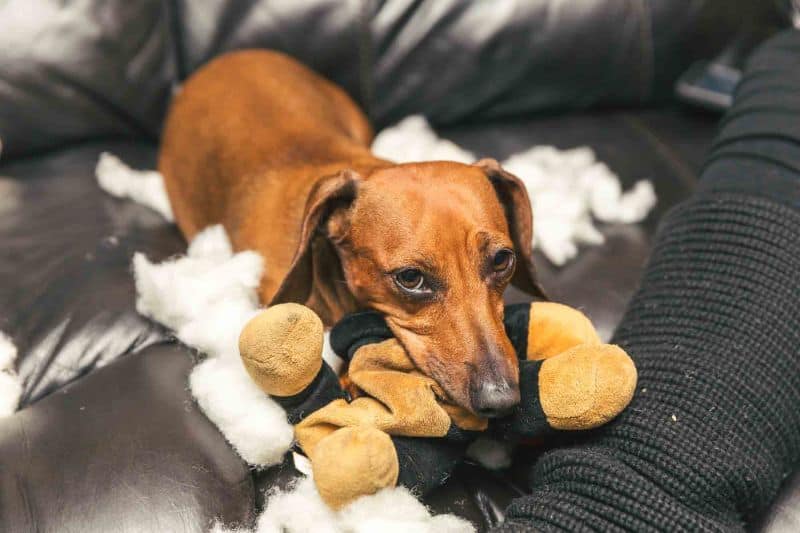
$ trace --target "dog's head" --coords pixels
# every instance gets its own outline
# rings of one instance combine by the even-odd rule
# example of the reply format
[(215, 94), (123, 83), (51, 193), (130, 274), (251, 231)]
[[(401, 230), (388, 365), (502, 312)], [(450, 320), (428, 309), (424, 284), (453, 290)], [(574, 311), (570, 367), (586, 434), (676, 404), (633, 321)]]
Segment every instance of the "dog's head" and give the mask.
[(510, 282), (543, 297), (532, 261), (532, 213), (525, 188), (519, 179), (503, 170), (494, 160), (484, 160), (474, 165), (443, 162), (404, 164), (378, 169), (365, 179), (348, 170), (321, 181), (309, 197), (299, 250), (291, 270), (273, 301), (305, 301), (337, 320), (337, 306), (342, 299), (352, 298), (357, 307), (376, 309), (385, 315), (388, 325), (421, 370), (439, 383), (453, 402), (481, 416), (498, 416), (519, 402), (518, 362), (503, 325), (503, 292)]

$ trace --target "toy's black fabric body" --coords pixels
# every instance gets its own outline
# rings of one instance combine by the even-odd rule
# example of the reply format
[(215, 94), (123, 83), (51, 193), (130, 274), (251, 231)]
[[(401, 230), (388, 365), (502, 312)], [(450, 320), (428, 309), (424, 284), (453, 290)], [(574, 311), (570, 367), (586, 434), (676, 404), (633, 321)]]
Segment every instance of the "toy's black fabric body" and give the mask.
[[(526, 303), (506, 306), (504, 314), (504, 326), (519, 359), (521, 401), (512, 413), (505, 417), (491, 420), (488, 432), (506, 440), (537, 438), (554, 431), (547, 422), (539, 401), (538, 380), (537, 378), (542, 361), (527, 361), (526, 358), (531, 305)], [(366, 311), (348, 315), (332, 329), (330, 339), (332, 349), (339, 355), (349, 361), (357, 349), (367, 343), (379, 342), (393, 337), (382, 316), (374, 312)], [(445, 439), (455, 442), (471, 442), (478, 433), (460, 429), (453, 425)]]
[(323, 361), (321, 369), (311, 384), (306, 389), (295, 395), (286, 397), (270, 396), (286, 411), (288, 421), (292, 424), (296, 424), (309, 414), (319, 409), (334, 400), (348, 397), (339, 382), (339, 378), (327, 363)]
[[(398, 484), (408, 488), (417, 494), (424, 495), (442, 484), (462, 459), (468, 446), (481, 433), (462, 429), (452, 424), (446, 436), (441, 438), (431, 438), (392, 436), (398, 458), (400, 469)], [(530, 304), (519, 304), (506, 307), (505, 321), (506, 329), (520, 359), (521, 404), (515, 411), (505, 418), (492, 420), (488, 431), (507, 440), (541, 437), (553, 431), (548, 424), (539, 402), (537, 377), (542, 361), (525, 361)], [(378, 343), (393, 337), (382, 316), (375, 312), (365, 311), (349, 315), (340, 321), (331, 331), (330, 337), (331, 347), (337, 355), (349, 361), (360, 347), (372, 343)], [(333, 400), (347, 397), (336, 375), (327, 363), (323, 362), (322, 368), (310, 386), (300, 393), (289, 397), (273, 397), (286, 411), (289, 422), (296, 424), (309, 414), (321, 408)]]

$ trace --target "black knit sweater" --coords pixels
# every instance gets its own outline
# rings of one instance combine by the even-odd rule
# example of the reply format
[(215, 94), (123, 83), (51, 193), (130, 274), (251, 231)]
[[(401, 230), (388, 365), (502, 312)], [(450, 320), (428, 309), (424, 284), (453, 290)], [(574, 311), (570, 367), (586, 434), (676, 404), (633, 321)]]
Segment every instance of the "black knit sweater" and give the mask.
[[(531, 470), (531, 495), (513, 501), (499, 530), (627, 531), (740, 531), (769, 506), (784, 478), (797, 468), (800, 457), (800, 32), (787, 32), (767, 45), (754, 59), (736, 105), (723, 126), (697, 195), (665, 216), (643, 281), (612, 341), (619, 344), (636, 360), (640, 382), (630, 407), (612, 423), (588, 435), (584, 443), (546, 453)], [(794, 94), (782, 112), (775, 112), (768, 93), (793, 86)]]

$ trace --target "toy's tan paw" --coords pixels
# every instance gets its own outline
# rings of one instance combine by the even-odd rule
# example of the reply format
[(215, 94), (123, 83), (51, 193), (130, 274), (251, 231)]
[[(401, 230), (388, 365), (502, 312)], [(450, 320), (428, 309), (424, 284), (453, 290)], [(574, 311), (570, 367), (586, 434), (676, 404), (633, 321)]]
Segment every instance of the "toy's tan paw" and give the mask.
[(561, 304), (553, 302), (533, 302), (530, 311), (527, 353), (527, 360), (540, 360), (557, 356), (571, 348), (581, 344), (601, 344), (601, 340), (589, 318), (577, 309)]
[(388, 434), (375, 428), (367, 426), (342, 427), (318, 442), (310, 456), (315, 483), (322, 498), (331, 508), (338, 509), (357, 498), (364, 495), (373, 494), (384, 488), (396, 486), (399, 473), (399, 464), (396, 450)]
[(577, 346), (543, 362), (539, 374), (539, 395), (542, 408), (551, 427), (566, 430), (590, 429), (602, 425), (617, 416), (631, 401), (637, 383), (637, 371), (631, 358), (619, 346), (607, 344), (584, 345)]
[(323, 325), (319, 317), (307, 307), (292, 302), (271, 307), (258, 314), (247, 323), (239, 336), (239, 350), (244, 365), (252, 379), (269, 395), (280, 396), (289, 396), (299, 393), (311, 383), (318, 373), (322, 364), (322, 350), (324, 334)]

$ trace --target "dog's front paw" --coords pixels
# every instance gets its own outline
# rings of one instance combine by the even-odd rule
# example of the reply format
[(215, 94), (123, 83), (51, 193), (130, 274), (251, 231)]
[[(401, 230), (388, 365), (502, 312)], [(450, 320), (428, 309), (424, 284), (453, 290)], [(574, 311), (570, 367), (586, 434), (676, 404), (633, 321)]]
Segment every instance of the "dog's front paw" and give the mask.
[(245, 367), (252, 379), (269, 395), (283, 397), (296, 395), (307, 388), (318, 374), (322, 365), (322, 351), (324, 334), (323, 325), (319, 317), (310, 308), (292, 302), (271, 307), (261, 312), (249, 321), (241, 332), (239, 340), (239, 351)]

